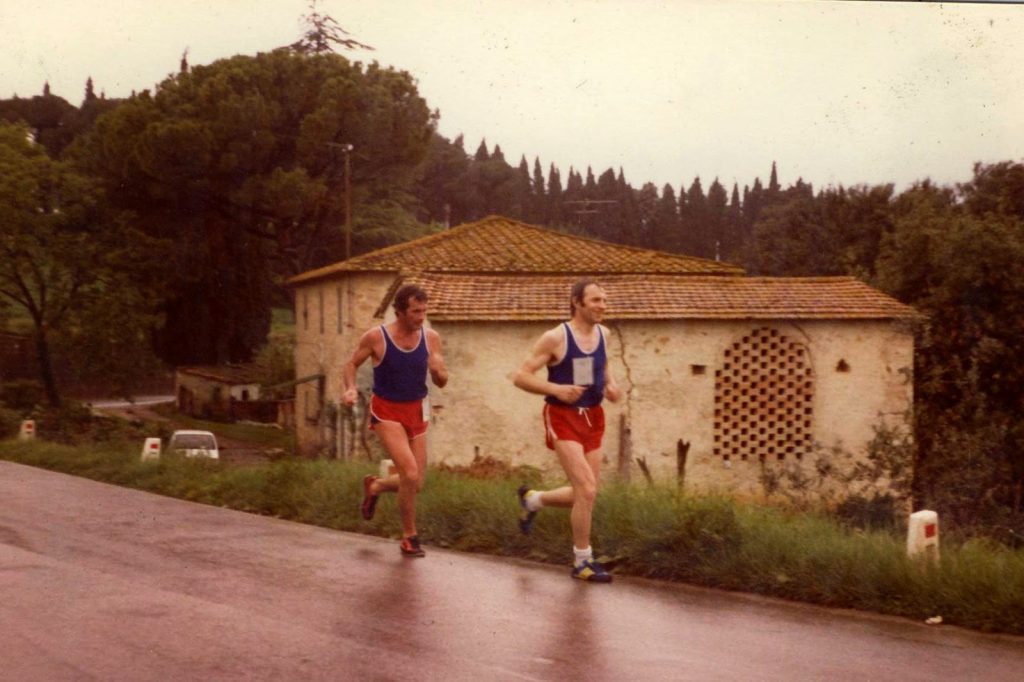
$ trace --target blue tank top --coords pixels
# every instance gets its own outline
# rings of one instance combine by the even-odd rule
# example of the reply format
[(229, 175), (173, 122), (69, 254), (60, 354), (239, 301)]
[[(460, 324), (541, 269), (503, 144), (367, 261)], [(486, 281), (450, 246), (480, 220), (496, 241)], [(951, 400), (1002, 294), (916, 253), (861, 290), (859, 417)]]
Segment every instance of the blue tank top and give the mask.
[[(548, 366), (548, 381), (559, 384), (570, 385), (587, 385), (587, 389), (571, 407), (593, 407), (602, 403), (605, 380), (606, 354), (603, 332), (598, 325), (599, 343), (592, 353), (584, 353), (577, 344), (568, 323), (563, 323), (566, 339), (566, 352), (561, 361), (554, 365)], [(556, 405), (567, 405), (553, 396), (545, 396), (546, 402)]]
[(421, 330), (420, 341), (414, 349), (408, 351), (398, 347), (390, 337), (383, 324), (381, 328), (385, 344), (385, 351), (381, 362), (373, 368), (373, 394), (390, 401), (399, 402), (407, 402), (424, 399), (429, 391), (426, 383), (428, 353), (425, 330)]

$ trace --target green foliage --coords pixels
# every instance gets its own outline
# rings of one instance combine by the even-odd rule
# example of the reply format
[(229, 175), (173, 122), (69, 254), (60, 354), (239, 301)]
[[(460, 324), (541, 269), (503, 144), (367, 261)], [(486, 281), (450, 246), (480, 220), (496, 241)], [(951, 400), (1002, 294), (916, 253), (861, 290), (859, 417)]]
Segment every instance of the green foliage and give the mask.
[(45, 391), (41, 383), (35, 380), (15, 380), (0, 384), (0, 403), (12, 410), (27, 414), (37, 406), (43, 403), (45, 399)]
[[(404, 188), (411, 183), (414, 166), (423, 158), (435, 122), (408, 73), (352, 62), (328, 52), (281, 49), (252, 56), (238, 56), (176, 73), (151, 92), (131, 98), (100, 119), (76, 151), (76, 161), (102, 179), (115, 203), (136, 213), (137, 223), (151, 235), (174, 240), (162, 254), (173, 272), (159, 347), (163, 358), (177, 364), (250, 360), (267, 335), (272, 286), (286, 277), (344, 257), (345, 167), (350, 167), (352, 215), (357, 218), (371, 211), (388, 222), (374, 227), (407, 229), (410, 217)], [(360, 237), (365, 222), (356, 222), (356, 245), (367, 249), (372, 241)]]
[(828, 447), (816, 445), (811, 455), (800, 460), (791, 459), (773, 463), (763, 462), (759, 480), (766, 497), (785, 500), (788, 507), (805, 511), (823, 508), (833, 510), (837, 516), (859, 527), (892, 526), (904, 512), (912, 487), (916, 449), (908, 425), (901, 426), (881, 421), (874, 426), (874, 434), (863, 453), (852, 453), (838, 444)]
[(1024, 485), (1024, 439), (1018, 423), (1024, 400), (1020, 389), (1024, 371), (1018, 360), (1024, 353), (1024, 216), (1021, 212), (1024, 166), (1018, 164), (976, 165), (974, 181), (960, 188), (959, 199), (953, 192), (924, 183), (896, 198), (894, 231), (883, 240), (878, 266), (879, 284), (928, 315), (918, 336), (915, 363), (915, 415), (920, 456), (917, 462), (916, 500), (944, 514), (954, 528), (971, 529), (986, 527), (995, 535), (1003, 528), (1024, 528), (1021, 490)]
[(10, 438), (18, 434), (20, 430), (20, 426), (23, 420), (23, 415), (22, 411), (6, 407), (0, 406), (0, 440)]
[(104, 359), (116, 358), (124, 377), (130, 378), (145, 370), (143, 362), (147, 355), (146, 333), (152, 324), (152, 290), (157, 286), (159, 266), (152, 256), (159, 244), (125, 226), (125, 217), (109, 208), (96, 185), (64, 163), (51, 160), (40, 148), (27, 141), (24, 127), (0, 125), (0, 224), (3, 228), (0, 244), (0, 296), (26, 313), (32, 322), (42, 382), (51, 405), (61, 402), (54, 370), (55, 358), (70, 367), (109, 366)]

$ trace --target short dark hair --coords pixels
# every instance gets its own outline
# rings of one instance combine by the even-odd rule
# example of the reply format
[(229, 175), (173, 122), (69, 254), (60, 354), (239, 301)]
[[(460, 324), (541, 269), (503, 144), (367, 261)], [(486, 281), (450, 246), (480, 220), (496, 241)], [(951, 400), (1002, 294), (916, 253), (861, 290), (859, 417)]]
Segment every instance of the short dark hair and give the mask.
[(405, 312), (408, 308), (410, 299), (414, 299), (422, 303), (428, 302), (429, 298), (427, 292), (422, 288), (414, 284), (405, 284), (397, 291), (394, 301), (394, 308), (396, 312)]
[(576, 303), (582, 304), (586, 288), (591, 285), (601, 286), (595, 279), (584, 278), (578, 281), (572, 286), (570, 294), (570, 317), (574, 316)]

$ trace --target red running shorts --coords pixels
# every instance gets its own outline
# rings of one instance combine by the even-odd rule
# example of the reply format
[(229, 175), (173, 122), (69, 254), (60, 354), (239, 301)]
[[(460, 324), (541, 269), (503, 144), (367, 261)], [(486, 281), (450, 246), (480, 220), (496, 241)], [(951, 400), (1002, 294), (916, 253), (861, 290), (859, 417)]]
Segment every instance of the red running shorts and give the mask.
[(588, 408), (578, 408), (545, 403), (543, 412), (546, 437), (546, 446), (550, 449), (554, 449), (554, 442), (559, 439), (581, 443), (585, 452), (591, 452), (600, 448), (605, 428), (604, 410), (600, 405)]
[(370, 405), (370, 428), (375, 430), (375, 425), (382, 422), (392, 422), (400, 424), (404, 429), (409, 440), (423, 435), (427, 432), (429, 423), (423, 419), (423, 401), (419, 400), (404, 402), (389, 401), (376, 395), (372, 395)]

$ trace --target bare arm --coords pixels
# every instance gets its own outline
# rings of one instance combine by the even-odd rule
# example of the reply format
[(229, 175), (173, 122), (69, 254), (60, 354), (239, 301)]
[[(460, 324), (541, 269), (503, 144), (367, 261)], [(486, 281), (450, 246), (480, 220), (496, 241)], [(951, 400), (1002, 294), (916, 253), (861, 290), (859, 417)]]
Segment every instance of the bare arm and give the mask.
[(514, 375), (513, 383), (517, 387), (528, 392), (541, 395), (550, 395), (565, 403), (570, 404), (576, 402), (585, 390), (583, 386), (565, 385), (552, 383), (538, 376), (536, 372), (551, 362), (556, 356), (562, 340), (558, 327), (542, 335), (523, 363)]
[(427, 335), (428, 353), (428, 368), (433, 382), (438, 388), (442, 388), (447, 384), (449, 376), (442, 352), (440, 335), (434, 330), (426, 330)]
[[(618, 402), (622, 396), (622, 391), (618, 385), (612, 373), (610, 364), (606, 360), (605, 373), (605, 384), (603, 393), (605, 398), (611, 402)], [(609, 335), (606, 329), (602, 327), (605, 339), (606, 357), (610, 357), (612, 354), (609, 345)]]
[(359, 366), (369, 357), (378, 355), (374, 351), (377, 340), (382, 340), (379, 329), (375, 328), (364, 333), (360, 339), (355, 350), (343, 367), (342, 372), (343, 391), (342, 398), (343, 404), (351, 406), (355, 403), (358, 397), (356, 382), (356, 372)]

